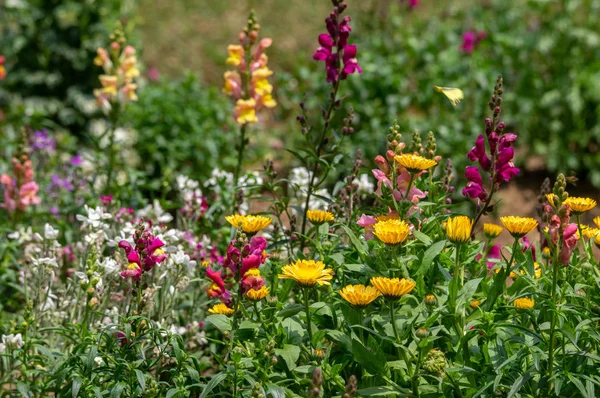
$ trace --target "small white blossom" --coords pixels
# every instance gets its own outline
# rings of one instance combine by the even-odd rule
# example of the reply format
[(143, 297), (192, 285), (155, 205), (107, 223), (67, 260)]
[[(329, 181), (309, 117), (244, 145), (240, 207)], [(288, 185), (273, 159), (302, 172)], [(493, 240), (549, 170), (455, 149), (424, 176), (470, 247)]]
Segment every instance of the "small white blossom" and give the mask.
[(109, 275), (113, 274), (119, 271), (120, 270), (120, 266), (117, 262), (117, 261), (110, 257), (105, 257), (101, 263), (100, 262), (100, 266), (104, 269), (106, 274)]
[(103, 366), (105, 363), (103, 359), (101, 358), (103, 357), (98, 356), (94, 358), (94, 361), (97, 366)]
[(362, 196), (372, 194), (374, 190), (374, 183), (372, 182), (370, 177), (366, 174), (362, 174), (359, 178), (355, 179), (355, 182), (358, 186), (358, 193)]
[(89, 207), (86, 204), (84, 207), (88, 215), (86, 216), (80, 214), (76, 215), (76, 219), (82, 222), (84, 227), (90, 226), (94, 229), (105, 229), (109, 226), (104, 221), (112, 218), (112, 214), (104, 212), (104, 207), (99, 206), (94, 209)]
[(138, 217), (145, 217), (154, 220), (158, 221), (160, 223), (168, 223), (173, 220), (173, 216), (162, 208), (159, 201), (155, 199), (152, 205), (148, 205), (143, 209), (138, 211)]
[(21, 348), (24, 344), (24, 342), (21, 333), (19, 333), (15, 335), (14, 334), (4, 335), (2, 337), (2, 342), (5, 346), (6, 348), (10, 349)]
[(58, 238), (59, 232), (58, 230), (53, 228), (51, 224), (46, 223), (44, 227), (44, 238), (47, 240), (54, 240)]
[(171, 325), (170, 329), (169, 327), (169, 332), (172, 334), (176, 334), (183, 335), (185, 334), (187, 330), (186, 328), (181, 326)]

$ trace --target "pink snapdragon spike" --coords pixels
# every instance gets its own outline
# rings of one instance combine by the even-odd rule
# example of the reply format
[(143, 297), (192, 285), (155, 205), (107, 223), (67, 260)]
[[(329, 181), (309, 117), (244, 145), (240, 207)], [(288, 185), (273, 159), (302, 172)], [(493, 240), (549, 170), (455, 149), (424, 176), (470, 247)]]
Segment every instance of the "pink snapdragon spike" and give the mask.
[(165, 260), (167, 256), (163, 249), (164, 243), (162, 240), (152, 234), (149, 226), (136, 230), (133, 238), (134, 245), (125, 240), (119, 242), (118, 247), (124, 250), (129, 263), (126, 270), (121, 273), (122, 277), (127, 278), (131, 278), (138, 284), (143, 273), (151, 271), (155, 265), (159, 264)]
[(579, 239), (577, 233), (578, 228), (576, 223), (569, 223), (564, 230), (562, 238), (562, 247), (559, 256), (561, 262), (564, 266), (568, 265), (573, 251)]
[(256, 275), (251, 272), (247, 272), (244, 276), (241, 281), (241, 288), (244, 293), (252, 289), (256, 290), (261, 288), (265, 283), (265, 281), (261, 274)]
[[(489, 106), (493, 113), (493, 119), (485, 118), (485, 137), (482, 133), (476, 138), (475, 144), (466, 156), (472, 162), (477, 162), (479, 166), (467, 166), (465, 170), (465, 176), (467, 180), (466, 186), (462, 191), (463, 196), (483, 202), (491, 202), (490, 195), (497, 191), (502, 183), (507, 183), (520, 172), (519, 168), (515, 167), (513, 161), (515, 153), (513, 145), (517, 138), (515, 133), (504, 133), (506, 126), (504, 122), (499, 121), (502, 99), (502, 79), (499, 75)], [(477, 219), (488, 211), (488, 207), (484, 207), (482, 211), (478, 213)], [(478, 37), (485, 37), (485, 33), (481, 31)], [(485, 180), (488, 180), (489, 188), (485, 187)], [(487, 174), (486, 178), (482, 177), (482, 172)], [(488, 206), (493, 204), (487, 203)]]
[(38, 205), (42, 199), (38, 196), (39, 188), (38, 184), (34, 180), (34, 176), (33, 165), (26, 155), (12, 157), (11, 161), (13, 168), (13, 175), (4, 174), (0, 175), (0, 183), (3, 189), (3, 202), (0, 206), (6, 209), (11, 214), (17, 211), (23, 212), (30, 206)]
[(339, 80), (345, 80), (348, 75), (356, 73), (361, 74), (362, 70), (357, 59), (357, 46), (348, 44), (349, 35), (352, 30), (350, 25), (351, 17), (347, 16), (339, 18), (348, 6), (340, 0), (333, 0), (334, 9), (330, 16), (325, 20), (328, 33), (320, 34), (318, 38), (319, 46), (313, 56), (313, 60), (325, 62), (326, 70), (326, 81), (333, 84)]

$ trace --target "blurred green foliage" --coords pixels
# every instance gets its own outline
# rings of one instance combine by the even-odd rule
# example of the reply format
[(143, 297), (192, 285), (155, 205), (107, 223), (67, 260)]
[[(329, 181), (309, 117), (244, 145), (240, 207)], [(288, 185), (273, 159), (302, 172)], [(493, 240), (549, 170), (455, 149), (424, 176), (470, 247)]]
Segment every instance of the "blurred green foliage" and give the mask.
[(232, 142), (237, 133), (232, 116), (232, 107), (227, 98), (215, 88), (203, 87), (194, 75), (190, 74), (182, 80), (172, 81), (164, 80), (146, 85), (140, 92), (139, 101), (129, 105), (122, 119), (137, 132), (136, 150), (141, 160), (140, 167), (149, 181), (158, 180), (166, 173), (184, 174), (196, 179), (202, 180), (210, 175), (213, 168), (233, 167), (235, 163), (235, 153)]
[(92, 90), (99, 85), (97, 79), (100, 70), (91, 62), (98, 47), (104, 45), (121, 12), (121, 0), (28, 0), (8, 2), (0, 7), (0, 51), (6, 58), (8, 74), (0, 86), (0, 106), (10, 105), (13, 110), (20, 109), (24, 122), (30, 122), (32, 114), (45, 119), (44, 125), (54, 124), (69, 130), (76, 135), (81, 136), (91, 113), (97, 112), (93, 102)]

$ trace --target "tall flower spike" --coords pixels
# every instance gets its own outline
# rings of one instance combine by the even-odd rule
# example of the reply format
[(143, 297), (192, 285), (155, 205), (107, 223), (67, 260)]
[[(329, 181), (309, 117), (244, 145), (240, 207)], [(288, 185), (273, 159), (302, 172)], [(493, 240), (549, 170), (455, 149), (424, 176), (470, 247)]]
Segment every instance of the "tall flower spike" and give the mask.
[(334, 1), (334, 10), (326, 20), (326, 26), (328, 33), (320, 34), (318, 38), (319, 46), (313, 56), (313, 60), (325, 62), (326, 70), (326, 81), (333, 84), (339, 80), (345, 80), (348, 75), (356, 73), (361, 74), (362, 70), (357, 59), (357, 46), (348, 44), (349, 35), (352, 30), (350, 25), (351, 19), (349, 16), (341, 17), (341, 14), (346, 10), (347, 5), (341, 1)]

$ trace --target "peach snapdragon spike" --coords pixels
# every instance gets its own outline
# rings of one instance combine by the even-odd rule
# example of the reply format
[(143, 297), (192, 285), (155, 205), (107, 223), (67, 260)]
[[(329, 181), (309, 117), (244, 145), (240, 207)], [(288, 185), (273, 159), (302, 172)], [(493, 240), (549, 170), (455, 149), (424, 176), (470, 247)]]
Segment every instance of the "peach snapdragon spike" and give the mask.
[(0, 204), (0, 207), (6, 208), (8, 212), (12, 214), (17, 211), (23, 212), (30, 206), (39, 204), (42, 200), (38, 195), (39, 188), (38, 184), (34, 181), (34, 173), (32, 163), (26, 154), (13, 157), (11, 161), (13, 168), (13, 177), (6, 174), (0, 175), (0, 183), (3, 189), (3, 203)]
[(136, 92), (137, 86), (135, 80), (140, 74), (137, 64), (136, 49), (130, 45), (126, 45), (126, 40), (121, 30), (116, 30), (111, 37), (112, 41), (109, 49), (97, 48), (97, 55), (94, 61), (95, 65), (102, 67), (104, 73), (98, 77), (102, 88), (94, 90), (94, 94), (98, 102), (102, 109), (108, 112), (116, 105), (124, 105), (128, 102), (138, 100)]
[(268, 78), (273, 75), (273, 71), (268, 68), (268, 57), (264, 52), (272, 43), (272, 39), (268, 38), (259, 39), (259, 26), (251, 14), (246, 28), (239, 35), (239, 44), (233, 44), (228, 46), (229, 55), (226, 61), (227, 65), (235, 66), (235, 70), (226, 71), (224, 75), (225, 83), (222, 91), (235, 100), (234, 119), (240, 125), (250, 124), (258, 122), (257, 113), (261, 108), (274, 108), (277, 104), (272, 95), (273, 87)]

